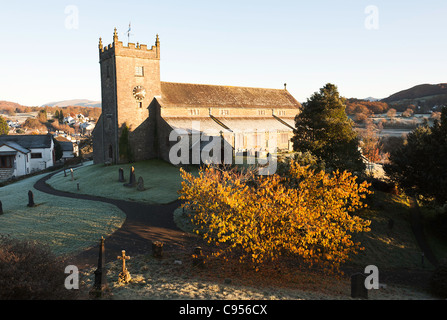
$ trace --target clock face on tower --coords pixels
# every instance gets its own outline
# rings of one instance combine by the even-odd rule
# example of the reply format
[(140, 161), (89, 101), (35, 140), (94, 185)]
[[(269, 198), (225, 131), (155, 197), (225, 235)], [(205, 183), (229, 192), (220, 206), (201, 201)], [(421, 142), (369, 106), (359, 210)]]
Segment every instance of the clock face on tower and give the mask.
[(144, 99), (146, 94), (146, 90), (141, 86), (136, 86), (133, 90), (133, 96), (134, 96), (136, 100), (140, 101)]

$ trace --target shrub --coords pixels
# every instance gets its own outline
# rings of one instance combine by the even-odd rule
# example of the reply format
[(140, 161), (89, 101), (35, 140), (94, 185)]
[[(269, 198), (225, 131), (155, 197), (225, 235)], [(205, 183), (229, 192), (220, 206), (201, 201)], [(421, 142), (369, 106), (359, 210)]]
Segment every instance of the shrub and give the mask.
[(64, 285), (65, 277), (67, 276), (64, 272), (66, 266), (52, 254), (48, 247), (36, 242), (19, 240), (13, 239), (8, 237), (0, 236), (0, 300), (27, 300), (70, 299), (74, 298), (76, 294), (71, 290), (67, 290)]
[(180, 169), (183, 180), (180, 199), (185, 200), (184, 207), (194, 213), (192, 220), (198, 234), (202, 235), (204, 239), (220, 248), (214, 255), (230, 256), (237, 253), (241, 261), (252, 263), (257, 270), (264, 262), (276, 260), (283, 254), (298, 256), (311, 266), (316, 265), (329, 272), (338, 271), (341, 264), (348, 260), (350, 255), (363, 249), (359, 243), (353, 241), (351, 237), (353, 233), (369, 231), (370, 222), (352, 214), (357, 210), (367, 206), (362, 202), (370, 191), (366, 182), (360, 184), (356, 183), (356, 178), (346, 171), (342, 173), (337, 171), (330, 175), (322, 171), (314, 171), (291, 160), (288, 174), (283, 176), (277, 174), (266, 176), (255, 176), (251, 173), (244, 174), (239, 172), (208, 167), (200, 170), (198, 178)]

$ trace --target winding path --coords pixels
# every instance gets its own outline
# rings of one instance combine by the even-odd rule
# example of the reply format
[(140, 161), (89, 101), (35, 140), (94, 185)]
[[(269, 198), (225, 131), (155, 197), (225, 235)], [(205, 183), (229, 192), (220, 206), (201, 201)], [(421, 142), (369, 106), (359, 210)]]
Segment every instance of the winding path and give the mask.
[[(99, 201), (109, 203), (116, 206), (125, 213), (126, 217), (125, 221), (122, 226), (111, 235), (105, 239), (105, 255), (106, 261), (116, 260), (116, 257), (121, 254), (121, 250), (126, 250), (126, 254), (131, 255), (143, 254), (152, 252), (152, 242), (157, 241), (163, 242), (163, 251), (176, 250), (185, 250), (190, 248), (189, 244), (193, 242), (194, 237), (179, 229), (173, 221), (173, 211), (180, 206), (181, 202), (177, 201), (164, 205), (153, 205), (137, 202), (113, 199), (90, 195), (82, 194), (76, 194), (57, 190), (48, 185), (46, 181), (60, 171), (57, 171), (42, 178), (35, 183), (34, 188), (42, 192), (57, 196), (73, 198), (83, 200)], [(69, 259), (80, 268), (97, 264), (98, 258), (99, 238), (98, 245), (88, 249)]]

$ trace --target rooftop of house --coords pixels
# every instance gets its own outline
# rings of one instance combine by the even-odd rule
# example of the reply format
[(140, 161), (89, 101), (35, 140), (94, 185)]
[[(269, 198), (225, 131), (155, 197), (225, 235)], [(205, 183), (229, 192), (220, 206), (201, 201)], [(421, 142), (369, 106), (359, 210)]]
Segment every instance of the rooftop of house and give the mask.
[[(15, 142), (11, 141), (2, 141), (4, 142), (0, 142), (0, 147), (4, 145), (5, 145), (13, 149), (22, 153), (26, 154), (30, 152), (31, 151), (27, 149)], [(3, 155), (7, 154), (5, 152), (1, 152), (2, 156)]]
[(0, 135), (0, 145), (5, 144), (8, 142), (12, 142), (19, 145), (24, 148), (28, 149), (43, 148), (50, 148), (52, 141), (52, 135), (48, 134), (46, 135)]
[(60, 144), (63, 151), (73, 151), (73, 143), (69, 141), (59, 141), (59, 145)]

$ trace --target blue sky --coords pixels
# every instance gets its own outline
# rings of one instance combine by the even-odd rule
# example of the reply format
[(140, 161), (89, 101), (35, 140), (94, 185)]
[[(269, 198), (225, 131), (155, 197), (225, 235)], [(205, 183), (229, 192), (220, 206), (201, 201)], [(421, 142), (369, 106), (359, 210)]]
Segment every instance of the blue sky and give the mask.
[[(273, 88), (281, 88), (287, 82), (287, 88), (301, 103), (329, 82), (336, 84), (342, 96), (362, 98), (370, 96), (381, 98), (418, 84), (447, 82), (447, 39), (445, 35), (447, 28), (447, 2), (430, 0), (420, 1), (377, 1), (373, 0), (329, 1), (266, 1), (260, 0), (190, 1), (94, 1), (16, 1), (2, 2), (0, 13), (0, 99), (28, 105), (39, 105), (53, 101), (80, 98), (100, 101), (100, 85), (97, 41), (101, 36), (105, 45), (112, 41), (113, 30), (116, 26), (121, 40), (127, 43), (126, 32), (130, 21), (132, 25), (131, 41), (152, 45), (158, 32), (161, 43), (161, 81), (198, 83)], [(78, 14), (77, 25), (71, 24), (73, 13), (69, 8), (75, 8)], [(374, 28), (367, 28), (364, 22), (373, 23)], [(376, 11), (364, 11), (372, 5)]]

